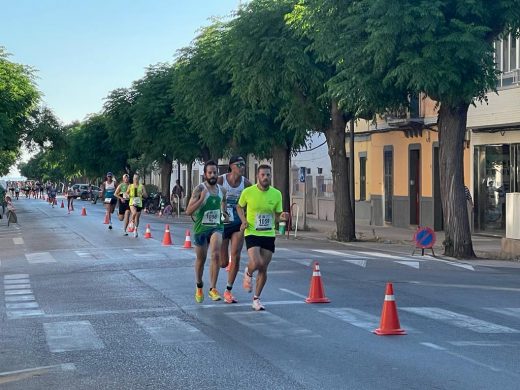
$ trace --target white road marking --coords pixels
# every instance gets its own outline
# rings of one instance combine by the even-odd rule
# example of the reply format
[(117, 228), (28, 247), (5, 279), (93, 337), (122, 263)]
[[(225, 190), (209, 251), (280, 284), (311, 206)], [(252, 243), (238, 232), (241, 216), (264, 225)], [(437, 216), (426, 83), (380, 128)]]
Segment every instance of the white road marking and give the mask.
[(520, 292), (520, 288), (506, 287), (497, 287), (493, 286), (475, 285), (453, 284), (448, 284), (434, 283), (419, 281), (409, 281), (408, 283), (412, 284), (428, 286), (437, 287), (450, 287), (454, 288), (477, 289), (488, 290), (505, 291), (509, 291)]
[(408, 266), (413, 268), (418, 269), (420, 268), (420, 263), (417, 261), (395, 261), (395, 263), (397, 263)]
[(516, 341), (501, 342), (499, 341), (451, 341), (447, 343), (455, 346), (466, 347), (509, 347), (516, 348), (520, 346), (520, 342)]
[(4, 284), (5, 286), (10, 285), (22, 283), (30, 283), (30, 280), (28, 279), (7, 279), (9, 280), (4, 280)]
[(12, 274), (8, 275), (4, 275), (4, 280), (21, 279), (25, 279), (29, 277), (29, 275), (27, 274)]
[(422, 345), (433, 349), (445, 351), (446, 349), (436, 344), (427, 342), (421, 342), (420, 344)]
[(470, 330), (479, 333), (519, 333), (519, 331), (508, 327), (481, 320), (472, 317), (435, 307), (403, 307), (402, 310), (435, 320), (441, 321), (451, 325)]
[(225, 314), (242, 325), (254, 330), (255, 333), (259, 333), (266, 337), (277, 339), (289, 337), (322, 337), (308, 329), (300, 327), (270, 312), (259, 312), (251, 311), (249, 312), (229, 312)]
[(24, 243), (24, 241), (22, 237), (17, 237), (13, 238), (13, 241), (15, 245), (23, 245)]
[(281, 291), (285, 292), (298, 297), (305, 299), (307, 298), (306, 296), (290, 290), (284, 288), (280, 288)]
[(345, 262), (359, 266), (365, 268), (367, 263), (367, 261), (365, 260), (354, 260), (342, 259), (343, 262)]
[(56, 261), (52, 255), (48, 252), (39, 252), (35, 253), (31, 253), (25, 254), (26, 259), (27, 258), (28, 262), (32, 264), (47, 263), (55, 263)]
[(379, 252), (370, 252), (356, 251), (356, 253), (358, 253), (364, 256), (373, 257), (385, 258), (389, 259), (398, 260), (402, 260), (406, 257), (402, 256), (397, 256)]
[(514, 317), (520, 319), (520, 308), (486, 308), (486, 310), (488, 310), (501, 314)]
[[(221, 304), (202, 304), (190, 305), (182, 306), (182, 309), (187, 311), (191, 310), (206, 309), (228, 309), (231, 307), (251, 307), (252, 303), (252, 298), (246, 302), (231, 304), (233, 305)], [(292, 300), (282, 301), (263, 301), (262, 299), (262, 303), (266, 306), (281, 305), (306, 304), (303, 300), (296, 301)]]
[(51, 352), (56, 352), (77, 351), (86, 350), (103, 349), (104, 345), (100, 338), (97, 335), (94, 329), (89, 321), (70, 321), (68, 322), (61, 322), (45, 323), (43, 324), (48, 346)]
[(449, 262), (445, 262), (448, 264), (457, 267), (473, 271), (475, 271), (474, 267), (470, 265), (461, 263)]
[(66, 363), (62, 364), (46, 366), (34, 367), (26, 369), (13, 371), (0, 372), (0, 384), (8, 383), (26, 379), (30, 376), (40, 376), (48, 372), (59, 371), (71, 371), (76, 369), (76, 366), (72, 363)]
[(313, 262), (312, 260), (304, 259), (288, 258), (284, 259), (286, 260), (309, 267)]
[(5, 303), (6, 309), (30, 309), (39, 308), (39, 306), (37, 302), (23, 302), (21, 303)]
[(23, 310), (10, 310), (6, 311), (6, 316), (7, 314), (8, 319), (17, 319), (31, 317), (37, 317), (45, 315), (43, 314), (45, 313), (41, 310), (37, 309), (27, 309)]
[(156, 341), (162, 345), (176, 344), (193, 343), (198, 343), (215, 342), (195, 327), (190, 325), (186, 322), (174, 316), (167, 316), (165, 317), (134, 318), (134, 321)]
[(32, 294), (32, 290), (28, 289), (25, 289), (21, 290), (11, 290), (5, 291), (5, 295), (19, 295)]
[(5, 299), (6, 302), (11, 302), (30, 301), (34, 301), (35, 299), (34, 295), (15, 295), (13, 296), (6, 296)]
[(313, 249), (314, 252), (317, 252), (330, 255), (340, 256), (354, 258), (359, 258), (359, 256), (357, 255), (349, 254), (342, 252), (334, 250), (323, 250)]
[(26, 289), (30, 289), (31, 287), (30, 283), (28, 284), (8, 284), (4, 286), (4, 289), (7, 290)]
[(348, 323), (359, 328), (372, 332), (374, 330), (379, 326), (380, 320), (374, 315), (364, 312), (360, 310), (349, 308), (327, 308), (318, 310), (321, 313)]

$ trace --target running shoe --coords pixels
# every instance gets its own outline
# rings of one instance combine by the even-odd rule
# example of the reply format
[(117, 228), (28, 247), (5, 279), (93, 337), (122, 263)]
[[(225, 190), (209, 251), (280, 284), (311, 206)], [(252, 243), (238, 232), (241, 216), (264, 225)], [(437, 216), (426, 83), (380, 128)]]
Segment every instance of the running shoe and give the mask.
[(261, 303), (260, 299), (258, 297), (257, 299), (253, 299), (253, 301), (252, 308), (256, 311), (260, 311), (265, 310), (265, 308)]
[(128, 236), (128, 231), (127, 233), (126, 229), (123, 228), (123, 236)]
[(196, 288), (195, 297), (195, 301), (198, 303), (202, 303), (204, 299), (203, 289), (201, 288)]
[(138, 232), (136, 228), (134, 231), (134, 238), (137, 238), (138, 236)]
[(213, 288), (209, 290), (208, 296), (214, 301), (218, 301), (222, 299), (218, 291), (214, 288)]
[(231, 291), (226, 289), (224, 293), (224, 299), (225, 303), (232, 304), (232, 303), (236, 303), (238, 302), (234, 296), (232, 295)]
[(248, 273), (248, 269), (246, 266), (244, 273), (243, 283), (243, 287), (246, 291), (250, 293), (252, 290), (252, 276), (249, 276)]
[(109, 224), (108, 229), (111, 230), (112, 230), (112, 224)]

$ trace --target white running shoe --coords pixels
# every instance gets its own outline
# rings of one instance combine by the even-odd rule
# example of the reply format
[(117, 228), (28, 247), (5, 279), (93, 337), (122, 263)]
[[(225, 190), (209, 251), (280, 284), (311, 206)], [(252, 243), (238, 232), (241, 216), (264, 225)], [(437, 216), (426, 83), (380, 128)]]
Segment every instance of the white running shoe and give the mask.
[(134, 231), (134, 237), (137, 238), (138, 236), (138, 232), (136, 228)]
[(265, 308), (261, 303), (260, 299), (258, 297), (257, 299), (253, 299), (253, 301), (252, 308), (256, 311), (260, 311), (265, 310)]

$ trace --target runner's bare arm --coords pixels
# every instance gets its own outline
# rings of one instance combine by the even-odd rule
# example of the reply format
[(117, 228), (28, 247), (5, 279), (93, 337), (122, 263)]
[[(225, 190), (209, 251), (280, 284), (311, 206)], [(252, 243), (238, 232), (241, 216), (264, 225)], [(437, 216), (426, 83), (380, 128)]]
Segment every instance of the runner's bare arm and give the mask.
[(226, 224), (229, 220), (229, 216), (230, 217), (227, 211), (227, 190), (221, 187), (222, 192), (223, 196), (221, 203), (221, 212), (224, 216)]
[(186, 209), (186, 213), (187, 215), (191, 215), (201, 206), (204, 201), (207, 190), (204, 186), (204, 190), (200, 184), (199, 186), (198, 186), (194, 189), (188, 205)]
[(241, 224), (240, 230), (243, 231), (248, 227), (248, 225), (245, 213), (244, 208), (237, 204), (236, 207), (237, 213), (242, 223)]
[(224, 175), (220, 175), (217, 179), (217, 184), (221, 185), (222, 187), (223, 183), (223, 178), (225, 174)]
[(121, 193), (121, 184), (119, 184), (116, 189), (115, 192), (115, 196), (120, 199), (120, 200), (124, 202), (124, 199), (121, 195), (120, 197)]

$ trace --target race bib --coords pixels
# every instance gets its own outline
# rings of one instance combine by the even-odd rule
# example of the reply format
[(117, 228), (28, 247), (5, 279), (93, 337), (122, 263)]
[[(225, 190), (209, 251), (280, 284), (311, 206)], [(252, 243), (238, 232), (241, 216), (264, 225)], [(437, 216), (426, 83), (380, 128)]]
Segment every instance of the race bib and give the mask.
[(234, 218), (233, 207), (227, 207), (227, 212), (229, 217), (228, 219), (228, 223), (230, 223), (234, 222)]
[(263, 231), (270, 230), (273, 228), (273, 215), (271, 214), (256, 214), (255, 223), (255, 230), (259, 231)]
[(105, 198), (104, 201), (104, 203), (111, 203), (112, 198)]
[(220, 210), (209, 210), (204, 213), (202, 220), (202, 224), (205, 225), (216, 225), (220, 223)]
[(132, 200), (132, 204), (133, 206), (137, 206), (139, 207), (141, 205), (140, 198), (133, 198)]

